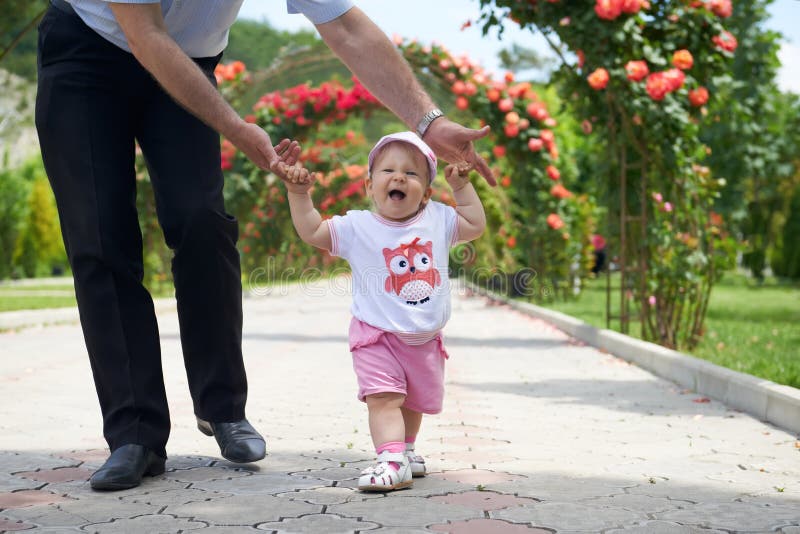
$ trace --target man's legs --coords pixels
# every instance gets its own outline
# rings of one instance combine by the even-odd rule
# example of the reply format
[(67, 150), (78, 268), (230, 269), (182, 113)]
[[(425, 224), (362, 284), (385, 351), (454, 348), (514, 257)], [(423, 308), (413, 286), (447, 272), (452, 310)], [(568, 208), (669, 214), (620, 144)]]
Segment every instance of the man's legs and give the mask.
[[(155, 193), (158, 215), (167, 243), (175, 252), (172, 268), (175, 283), (184, 359), (199, 429), (207, 435), (214, 435), (225, 458), (234, 462), (250, 462), (259, 460), (265, 456), (265, 441), (244, 417), (247, 385), (241, 350), (242, 316), (241, 272), (236, 242), (238, 238), (238, 222), (224, 211), (218, 134), (180, 107), (154, 83), (154, 90), (150, 96), (136, 134), (146, 159)], [(217, 57), (196, 60), (212, 83)]]
[[(167, 243), (176, 252), (172, 263), (185, 364), (196, 415), (201, 419), (214, 422), (238, 421), (244, 418), (247, 384), (241, 349), (242, 315), (241, 272), (237, 247), (238, 222), (225, 212), (222, 192), (223, 178), (220, 166), (219, 135), (181, 107), (154, 83), (137, 135), (148, 166), (155, 193), (158, 215)], [(216, 58), (204, 58), (196, 61), (212, 78)]]
[(169, 433), (169, 416), (163, 382), (157, 326), (151, 297), (143, 286), (142, 245), (135, 204), (134, 145), (133, 118), (138, 116), (137, 103), (138, 85), (150, 78), (137, 73), (135, 59), (105, 41), (84, 25), (77, 16), (51, 8), (41, 23), (39, 40), (40, 64), (36, 110), (36, 122), (45, 166), (56, 196), (64, 240), (73, 272), (82, 325), (104, 421), (104, 435), (112, 451), (129, 444), (143, 445), (161, 457), (166, 456), (165, 446)]

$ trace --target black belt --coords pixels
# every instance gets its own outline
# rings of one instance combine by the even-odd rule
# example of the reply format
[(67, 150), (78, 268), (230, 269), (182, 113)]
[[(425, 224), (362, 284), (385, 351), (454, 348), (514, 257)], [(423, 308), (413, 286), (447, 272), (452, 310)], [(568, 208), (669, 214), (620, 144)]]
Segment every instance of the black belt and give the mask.
[(50, 0), (52, 6), (63, 12), (68, 14), (75, 15), (74, 9), (70, 3), (64, 0)]

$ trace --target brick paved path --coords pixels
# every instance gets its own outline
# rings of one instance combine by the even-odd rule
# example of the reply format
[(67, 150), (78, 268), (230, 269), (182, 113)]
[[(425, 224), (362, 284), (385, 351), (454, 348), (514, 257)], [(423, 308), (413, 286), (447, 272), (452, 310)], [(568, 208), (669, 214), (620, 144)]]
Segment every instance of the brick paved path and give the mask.
[(346, 345), (349, 297), (326, 285), (303, 289), (297, 286), (245, 301), (245, 353), (250, 382), (249, 418), (267, 437), (269, 457), (255, 465), (239, 466), (219, 459), (214, 441), (196, 431), (180, 354), (176, 316), (169, 311), (160, 315), (164, 364), (173, 423), (166, 473), (132, 490), (113, 493), (92, 493), (86, 479), (105, 459), (98, 409), (79, 326), (63, 325), (0, 334), (0, 531), (177, 533), (300, 532), (452, 533), (619, 532), (658, 533), (776, 532), (800, 534), (800, 451), (796, 437), (659, 379), (608, 354), (578, 343), (546, 324), (476, 298), (456, 297), (446, 339), (451, 356), (444, 413), (425, 419), (417, 450), (426, 456), (432, 473), (406, 490), (387, 495), (363, 494), (353, 490), (358, 473), (373, 459), (364, 406), (355, 399), (355, 382)]

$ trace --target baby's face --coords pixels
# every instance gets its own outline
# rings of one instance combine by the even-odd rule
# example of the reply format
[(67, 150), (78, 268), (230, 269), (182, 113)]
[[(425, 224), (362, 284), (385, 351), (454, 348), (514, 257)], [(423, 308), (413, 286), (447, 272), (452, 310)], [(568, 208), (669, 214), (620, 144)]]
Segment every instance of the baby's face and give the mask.
[(366, 181), (367, 194), (371, 197), (379, 215), (390, 220), (401, 221), (411, 218), (417, 213), (422, 205), (429, 200), (433, 189), (429, 186), (428, 165), (424, 155), (412, 146), (402, 142), (393, 142), (386, 147), (373, 163), (371, 175)]

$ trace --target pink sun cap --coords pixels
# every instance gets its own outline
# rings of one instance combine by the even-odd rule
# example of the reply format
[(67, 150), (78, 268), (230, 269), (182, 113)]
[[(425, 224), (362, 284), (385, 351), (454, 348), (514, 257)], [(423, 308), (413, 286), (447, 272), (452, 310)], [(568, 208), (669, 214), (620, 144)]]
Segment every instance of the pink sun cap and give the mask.
[(376, 144), (370, 152), (368, 158), (368, 170), (371, 175), (372, 168), (377, 151), (383, 146), (392, 142), (404, 142), (412, 145), (418, 149), (425, 157), (428, 163), (429, 169), (429, 183), (432, 183), (436, 176), (437, 172), (437, 158), (432, 150), (416, 133), (409, 131), (405, 131), (387, 135), (381, 138)]

